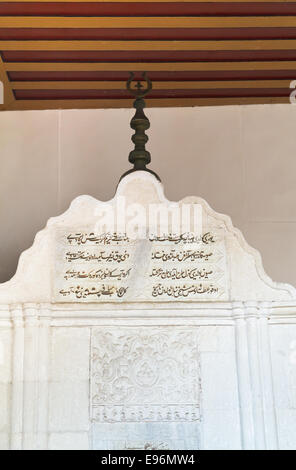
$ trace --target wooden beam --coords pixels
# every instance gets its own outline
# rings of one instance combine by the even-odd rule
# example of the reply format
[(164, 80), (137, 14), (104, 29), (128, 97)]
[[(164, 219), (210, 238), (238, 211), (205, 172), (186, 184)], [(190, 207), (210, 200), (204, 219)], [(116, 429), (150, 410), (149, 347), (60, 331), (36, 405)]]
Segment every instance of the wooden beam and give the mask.
[[(50, 109), (84, 109), (119, 108), (131, 108), (131, 99), (127, 100), (122, 100), (17, 100), (11, 104), (9, 110), (27, 110)], [(182, 107), (205, 106), (237, 105), (258, 104), (289, 103), (289, 97), (266, 97), (250, 98), (200, 98), (194, 99), (188, 98), (150, 99), (147, 103), (147, 108), (158, 107)]]
[(0, 58), (0, 81), (2, 82), (3, 90), (3, 103), (0, 103), (0, 110), (4, 110), (9, 108), (14, 101), (14, 95), (11, 86), (11, 84), (8, 79), (3, 63), (1, 56)]
[(296, 40), (255, 40), (201, 41), (126, 41), (105, 41), (71, 40), (65, 41), (61, 40), (43, 41), (0, 41), (0, 50), (4, 51), (7, 50), (37, 50), (41, 51), (50, 50), (79, 51), (83, 50), (88, 51), (142, 51), (146, 50), (163, 51), (191, 50), (192, 51), (204, 50), (208, 51), (235, 50), (291, 50), (296, 49)]
[[(290, 80), (239, 80), (235, 81), (183, 81), (153, 82), (153, 89), (163, 90), (182, 89), (224, 89), (233, 88), (290, 88)], [(30, 82), (23, 82), (18, 81), (9, 83), (12, 89), (40, 89), (44, 90), (51, 89), (60, 89), (64, 90), (71, 89), (82, 89), (119, 90), (124, 90), (126, 87), (126, 82), (118, 81), (52, 81)]]
[[(111, 3), (115, 2), (126, 3), (135, 2), (156, 3), (160, 2), (171, 3), (180, 3), (185, 2), (194, 3), (205, 2), (205, 0), (99, 0), (99, 2), (106, 3)], [(294, 3), (296, 0), (243, 0), (243, 3), (264, 3), (268, 2), (275, 3)], [(239, 3), (242, 1), (240, 0), (207, 0), (207, 3), (218, 3), (222, 2)], [(6, 0), (6, 2), (11, 3), (15, 3), (16, 1), (23, 2), (28, 2), (32, 3), (37, 1), (44, 2), (52, 1), (50, 0)], [(55, 2), (63, 2), (68, 3), (75, 2), (81, 2), (84, 0), (53, 0)], [(92, 2), (98, 2), (98, 0), (86, 0)]]
[(267, 16), (263, 17), (259, 16), (246, 17), (242, 16), (234, 17), (171, 17), (42, 17), (35, 16), (29, 17), (10, 16), (12, 17), (1, 16), (0, 19), (0, 28), (234, 28), (267, 27), (271, 28), (276, 27), (296, 27), (296, 16)]
[(296, 61), (255, 61), (253, 62), (225, 62), (175, 63), (28, 63), (3, 63), (4, 67), (7, 72), (18, 71), (33, 71), (37, 72), (58, 71), (130, 71), (162, 71), (166, 72), (187, 71), (210, 71), (259, 70), (296, 70)]

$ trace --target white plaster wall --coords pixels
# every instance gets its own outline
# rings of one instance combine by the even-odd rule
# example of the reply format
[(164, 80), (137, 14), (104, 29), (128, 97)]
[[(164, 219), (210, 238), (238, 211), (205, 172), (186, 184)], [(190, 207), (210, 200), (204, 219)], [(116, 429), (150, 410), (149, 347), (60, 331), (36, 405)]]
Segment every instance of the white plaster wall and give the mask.
[(235, 353), (235, 349), (234, 326), (204, 326), (200, 327), (199, 349), (201, 356), (202, 418), (202, 448), (208, 450), (217, 450), (240, 449), (242, 445), (240, 433), (239, 408)]
[(276, 411), (278, 427), (280, 449), (296, 449), (296, 324), (273, 325), (271, 328), (271, 340), (272, 362), (274, 381), (274, 388)]
[(11, 328), (0, 327), (0, 405), (0, 449), (9, 449), (10, 418), (10, 408), (11, 386)]
[(51, 329), (51, 360), (49, 390), (49, 448), (58, 450), (61, 449), (89, 449), (89, 433), (90, 429), (89, 412), (89, 377), (90, 359), (89, 355), (90, 351), (90, 328), (84, 327), (60, 327)]
[[(162, 178), (168, 199), (177, 200), (189, 194), (198, 195), (206, 199), (215, 210), (230, 215), (235, 225), (241, 229), (249, 243), (261, 252), (266, 272), (275, 280), (296, 284), (296, 203), (296, 186), (295, 182), (296, 166), (296, 107), (291, 105), (258, 105), (254, 106), (239, 106), (188, 108), (146, 109), (151, 122), (149, 149), (152, 155), (152, 167)], [(1, 163), (0, 192), (0, 283), (9, 279), (15, 271), (18, 258), (21, 252), (31, 245), (36, 232), (43, 228), (48, 218), (63, 212), (75, 196), (85, 193), (105, 201), (113, 196), (119, 177), (129, 166), (127, 159), (131, 147), (129, 121), (133, 114), (132, 110), (89, 110), (2, 112), (0, 116), (0, 141)]]

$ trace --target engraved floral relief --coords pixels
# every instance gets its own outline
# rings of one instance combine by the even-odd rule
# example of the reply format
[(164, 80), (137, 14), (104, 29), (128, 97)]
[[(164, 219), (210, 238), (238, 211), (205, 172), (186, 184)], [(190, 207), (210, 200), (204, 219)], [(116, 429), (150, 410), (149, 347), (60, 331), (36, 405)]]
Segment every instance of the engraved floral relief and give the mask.
[(92, 339), (92, 408), (94, 420), (103, 421), (193, 421), (199, 419), (199, 366), (196, 335), (196, 331), (190, 331), (177, 327), (168, 327), (122, 328), (94, 328)]

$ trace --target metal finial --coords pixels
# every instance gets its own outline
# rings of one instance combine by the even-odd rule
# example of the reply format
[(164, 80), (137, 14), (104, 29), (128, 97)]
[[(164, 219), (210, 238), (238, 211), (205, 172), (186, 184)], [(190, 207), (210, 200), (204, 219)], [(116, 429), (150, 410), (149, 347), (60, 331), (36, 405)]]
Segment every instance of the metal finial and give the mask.
[(134, 95), (137, 99), (144, 98), (152, 89), (152, 83), (148, 76), (146, 72), (143, 72), (142, 75), (143, 79), (146, 81), (147, 85), (146, 90), (139, 79), (137, 83), (133, 89), (131, 86), (132, 82), (134, 79), (134, 73), (130, 71), (130, 76), (127, 82), (126, 86), (128, 91)]
[(132, 82), (134, 78), (134, 73), (130, 71), (130, 76), (126, 85), (128, 91), (136, 97), (133, 106), (136, 110), (136, 112), (130, 123), (131, 128), (135, 130), (135, 132), (132, 137), (132, 141), (135, 145), (135, 148), (129, 153), (129, 162), (133, 164), (133, 168), (124, 173), (121, 178), (132, 172), (140, 170), (149, 172), (155, 176), (159, 181), (160, 179), (156, 173), (145, 167), (150, 163), (151, 159), (150, 153), (146, 150), (145, 146), (148, 140), (148, 137), (145, 132), (150, 127), (150, 123), (144, 112), (145, 104), (144, 97), (152, 90), (152, 84), (145, 71), (141, 74), (146, 83), (146, 87), (142, 86), (141, 80), (138, 80), (134, 88), (132, 86)]

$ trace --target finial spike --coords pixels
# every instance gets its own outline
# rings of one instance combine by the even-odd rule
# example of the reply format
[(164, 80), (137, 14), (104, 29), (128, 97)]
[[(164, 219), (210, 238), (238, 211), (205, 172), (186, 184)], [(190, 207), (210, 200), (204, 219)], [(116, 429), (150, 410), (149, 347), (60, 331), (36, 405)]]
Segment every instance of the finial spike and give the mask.
[[(150, 123), (144, 112), (145, 102), (144, 97), (151, 91), (152, 87), (151, 81), (148, 77), (146, 72), (142, 73), (143, 80), (138, 80), (134, 88), (131, 86), (135, 76), (134, 72), (130, 72), (130, 76), (126, 86), (128, 91), (136, 98), (133, 104), (133, 106), (136, 110), (135, 114), (130, 123), (131, 128), (135, 130), (135, 132), (132, 137), (132, 141), (136, 147), (129, 153), (129, 161), (135, 166), (126, 172), (122, 177), (132, 172), (140, 170), (149, 172), (155, 176), (159, 181), (160, 179), (156, 173), (145, 167), (150, 163), (151, 159), (150, 153), (146, 150), (145, 146), (148, 140), (148, 137), (145, 132), (150, 127)], [(146, 87), (144, 87), (141, 81), (146, 81)]]

